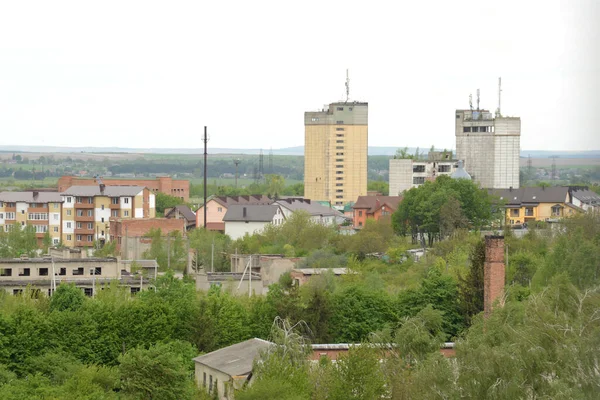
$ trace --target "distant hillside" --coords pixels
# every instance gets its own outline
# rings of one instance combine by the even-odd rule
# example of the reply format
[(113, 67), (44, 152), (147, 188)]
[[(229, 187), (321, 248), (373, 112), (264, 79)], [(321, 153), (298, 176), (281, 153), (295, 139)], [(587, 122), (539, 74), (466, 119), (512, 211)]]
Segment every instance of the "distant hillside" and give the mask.
[[(8, 145), (10, 146), (0, 146), (0, 152), (7, 153), (22, 153), (26, 152), (35, 153), (98, 153), (102, 154), (113, 153), (156, 154), (203, 154), (203, 148), (131, 148), (109, 147), (70, 147), (46, 146)], [(600, 158), (600, 150), (580, 151), (555, 151), (533, 150), (521, 150), (521, 157), (544, 158), (555, 156), (566, 158)], [(276, 155), (289, 155), (302, 156), (304, 153), (304, 146), (297, 146), (278, 149), (262, 149), (263, 154), (267, 155), (271, 151)], [(259, 154), (261, 149), (212, 148), (211, 148), (207, 150), (211, 154)], [(393, 156), (399, 147), (387, 147), (369, 146), (368, 155)], [(430, 147), (420, 147), (420, 151), (427, 152)], [(414, 153), (416, 148), (408, 148), (409, 153)]]

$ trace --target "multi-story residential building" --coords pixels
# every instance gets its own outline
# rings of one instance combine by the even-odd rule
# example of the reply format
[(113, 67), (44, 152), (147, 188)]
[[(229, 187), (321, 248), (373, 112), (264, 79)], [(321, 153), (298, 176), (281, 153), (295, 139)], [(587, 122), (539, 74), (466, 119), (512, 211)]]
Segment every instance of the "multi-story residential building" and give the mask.
[(40, 246), (44, 236), (48, 231), (53, 244), (59, 244), (61, 237), (61, 225), (62, 199), (59, 193), (53, 192), (25, 191), (27, 192), (0, 192), (0, 229), (7, 233), (13, 226), (23, 227), (27, 225), (35, 226), (36, 236)]
[(62, 243), (68, 247), (91, 247), (95, 240), (102, 242), (107, 240), (109, 233), (109, 221), (111, 217), (124, 219), (137, 218), (155, 218), (155, 195), (147, 188), (140, 186), (106, 186), (101, 184), (94, 186), (72, 186), (60, 194), (63, 200), (62, 217)]
[(304, 118), (305, 128), (305, 152), (304, 197), (316, 201), (329, 201), (333, 206), (340, 207), (360, 196), (367, 194), (368, 119), (368, 103), (358, 102), (338, 102), (330, 104), (327, 110), (311, 112), (305, 112)]
[[(159, 192), (172, 196), (178, 197), (185, 201), (189, 201), (189, 180), (175, 180), (170, 177), (158, 177), (155, 179), (124, 179), (102, 178), (103, 184), (107, 186), (141, 186), (146, 187), (155, 194)], [(92, 178), (82, 178), (71, 176), (63, 176), (58, 181), (58, 191), (61, 192), (73, 186), (97, 186), (98, 182)]]
[(414, 187), (418, 187), (427, 181), (435, 180), (439, 175), (451, 175), (458, 167), (458, 160), (452, 159), (450, 153), (440, 159), (430, 160), (396, 159), (390, 159), (389, 164), (389, 194), (395, 196), (400, 195), (405, 191)]
[(492, 113), (487, 110), (455, 110), (456, 157), (464, 162), (465, 169), (471, 176), (474, 181), (479, 183), (483, 188), (498, 189), (519, 188), (519, 167), (521, 124), (520, 117), (505, 117), (498, 114), (494, 117)]

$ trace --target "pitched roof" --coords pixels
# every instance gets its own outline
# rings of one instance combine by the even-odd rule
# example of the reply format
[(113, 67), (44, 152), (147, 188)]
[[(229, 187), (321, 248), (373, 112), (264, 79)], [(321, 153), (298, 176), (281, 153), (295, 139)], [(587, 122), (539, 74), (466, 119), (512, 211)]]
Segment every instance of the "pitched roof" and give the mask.
[(6, 191), (4, 192), (0, 192), (0, 201), (7, 202), (15, 202), (38, 203), (62, 203), (63, 201), (59, 192), (42, 192), (30, 191), (10, 192)]
[(169, 212), (165, 214), (165, 217), (169, 218), (168, 217), (173, 214), (176, 209), (188, 222), (196, 221), (196, 215), (188, 206), (184, 205), (178, 205), (169, 210)]
[(343, 214), (336, 210), (332, 208), (323, 205), (318, 202), (312, 202), (306, 199), (282, 199), (274, 203), (286, 208), (292, 212), (300, 210), (303, 210), (307, 212), (312, 216), (336, 216), (343, 217)]
[(237, 221), (260, 222), (271, 222), (276, 214), (280, 206), (274, 205), (255, 205), (251, 204), (245, 205), (239, 204), (229, 205), (229, 207), (223, 218), (223, 221)]
[(231, 376), (240, 376), (247, 375), (252, 372), (253, 362), (259, 355), (260, 351), (269, 347), (272, 343), (258, 338), (254, 338), (212, 352), (192, 359), (197, 363), (202, 364)]
[(523, 203), (530, 203), (534, 204), (545, 203), (564, 203), (568, 201), (567, 195), (568, 197), (569, 187), (548, 187), (544, 188), (540, 187), (523, 187), (525, 188), (511, 189), (493, 189), (489, 190), (490, 194), (500, 197), (501, 200), (505, 201), (508, 206), (515, 205), (519, 205)]
[(403, 198), (402, 196), (359, 196), (356, 203), (354, 204), (353, 209), (368, 209), (367, 213), (372, 213), (376, 210), (383, 205), (388, 205), (392, 210), (396, 210), (399, 204)]
[(206, 202), (213, 200), (225, 207), (229, 207), (230, 205), (241, 204), (271, 204), (274, 202), (268, 196), (262, 195), (246, 195), (242, 196), (214, 196)]
[(581, 201), (582, 203), (594, 205), (596, 204), (600, 205), (600, 195), (586, 188), (576, 188), (572, 190), (572, 196), (577, 199)]
[(98, 196), (117, 197), (132, 197), (137, 195), (145, 188), (142, 186), (105, 186), (102, 193), (99, 185), (95, 185), (93, 186), (72, 186), (65, 190), (61, 195), (66, 195), (88, 197)]

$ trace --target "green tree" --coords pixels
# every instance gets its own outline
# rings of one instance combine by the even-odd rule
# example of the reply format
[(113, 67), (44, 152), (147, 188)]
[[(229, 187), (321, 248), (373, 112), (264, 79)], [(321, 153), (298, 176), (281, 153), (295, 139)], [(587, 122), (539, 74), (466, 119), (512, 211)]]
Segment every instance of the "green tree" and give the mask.
[(474, 316), (483, 311), (484, 303), (484, 275), (485, 253), (485, 241), (480, 241), (473, 250), (470, 258), (470, 268), (465, 278), (459, 275), (459, 296), (460, 302), (467, 324), (470, 324)]
[(168, 195), (161, 192), (156, 192), (156, 202), (155, 207), (157, 215), (160, 216), (164, 215), (165, 209), (175, 207), (175, 206), (185, 204), (184, 200), (178, 197)]
[[(367, 190), (370, 191), (375, 191), (385, 196), (389, 195), (389, 185), (387, 182), (383, 181), (369, 181), (367, 186)], [(397, 194), (392, 194), (395, 195), (399, 195)]]
[(75, 284), (60, 284), (52, 295), (50, 303), (50, 310), (63, 311), (69, 310), (70, 311), (76, 311), (81, 308), (86, 300), (84, 293), (81, 289), (76, 287)]

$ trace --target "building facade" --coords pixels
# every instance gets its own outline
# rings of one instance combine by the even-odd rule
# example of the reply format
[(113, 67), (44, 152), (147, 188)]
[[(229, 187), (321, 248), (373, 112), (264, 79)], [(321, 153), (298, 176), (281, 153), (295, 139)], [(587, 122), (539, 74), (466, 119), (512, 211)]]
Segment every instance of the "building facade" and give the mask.
[[(122, 179), (102, 178), (103, 184), (107, 186), (140, 186), (147, 187), (151, 192), (155, 194), (159, 192), (172, 196), (178, 197), (185, 201), (189, 201), (189, 180), (175, 180), (170, 177), (158, 177), (154, 179)], [(98, 182), (94, 179), (90, 178), (82, 178), (71, 176), (63, 176), (58, 181), (58, 191), (62, 192), (73, 186), (97, 186)]]
[(74, 186), (70, 187), (60, 194), (63, 202), (62, 213), (62, 243), (68, 247), (92, 247), (95, 240), (102, 242), (107, 241), (110, 227), (110, 218), (133, 219), (155, 217), (155, 195), (149, 189), (139, 186), (105, 186), (101, 184), (93, 186)]
[(229, 235), (233, 241), (234, 240), (244, 237), (246, 234), (251, 235), (262, 232), (268, 224), (277, 225), (282, 225), (285, 221), (285, 216), (280, 206), (276, 205), (231, 205), (223, 219), (225, 226), (225, 234)]
[(494, 117), (492, 113), (487, 110), (473, 110), (456, 110), (455, 117), (456, 156), (459, 160), (463, 160), (465, 169), (471, 176), (474, 181), (479, 183), (483, 188), (498, 189), (519, 188), (519, 167), (521, 124), (520, 117), (508, 117), (498, 116)]
[(378, 221), (381, 219), (387, 219), (391, 220), (391, 216), (396, 210), (402, 200), (402, 196), (359, 196), (353, 207), (353, 227), (356, 229), (360, 229), (365, 226), (368, 219), (372, 219)]
[(55, 192), (47, 192), (29, 191), (25, 192), (0, 192), (0, 230), (7, 232), (15, 226), (21, 228), (27, 225), (32, 225), (35, 229), (38, 245), (41, 245), (44, 236), (48, 232), (50, 236), (52, 244), (56, 245), (60, 242), (62, 229), (61, 224), (61, 217), (63, 200), (59, 193)]
[(362, 195), (366, 195), (367, 191), (368, 120), (368, 103), (356, 102), (340, 102), (330, 104), (327, 110), (311, 112), (305, 112), (304, 118), (305, 128), (305, 146), (304, 197), (316, 201), (329, 201), (332, 205), (340, 207)]
[(434, 180), (441, 175), (451, 175), (458, 167), (458, 161), (450, 159), (437, 161), (404, 159), (389, 159), (389, 194), (395, 196), (401, 195), (406, 190), (413, 188), (418, 187), (428, 181)]

